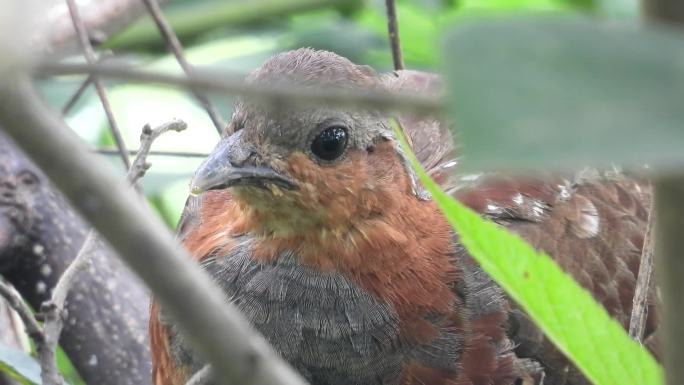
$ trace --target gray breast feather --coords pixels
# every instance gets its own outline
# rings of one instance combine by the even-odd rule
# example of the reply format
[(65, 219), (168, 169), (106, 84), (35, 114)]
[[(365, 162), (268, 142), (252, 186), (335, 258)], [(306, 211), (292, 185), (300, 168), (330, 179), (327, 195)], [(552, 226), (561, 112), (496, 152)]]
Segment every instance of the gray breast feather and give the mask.
[[(291, 251), (283, 253), (275, 263), (260, 263), (253, 260), (250, 254), (250, 238), (244, 236), (227, 256), (211, 256), (201, 265), (226, 292), (232, 301), (285, 359), (316, 385), (395, 385), (398, 381), (402, 366), (408, 360), (415, 360), (427, 365), (455, 371), (462, 340), (455, 331), (444, 328), (431, 346), (409, 345), (400, 339), (400, 319), (391, 306), (375, 297), (340, 273), (318, 271), (302, 265)], [(176, 360), (196, 371), (203, 366), (187, 348), (182, 338), (172, 327), (172, 349)], [(436, 317), (429, 320), (438, 325), (442, 321)]]

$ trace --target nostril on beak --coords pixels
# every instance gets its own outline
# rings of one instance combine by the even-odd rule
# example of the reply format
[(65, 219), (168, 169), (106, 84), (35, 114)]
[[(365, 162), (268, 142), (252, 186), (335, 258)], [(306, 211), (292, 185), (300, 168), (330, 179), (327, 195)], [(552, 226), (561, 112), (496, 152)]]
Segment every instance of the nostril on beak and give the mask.
[(236, 167), (243, 167), (247, 165), (255, 165), (257, 156), (256, 151), (250, 148), (244, 148), (239, 146), (235, 146), (229, 150), (228, 159), (231, 166)]
[(243, 130), (237, 132), (228, 138), (225, 149), (228, 161), (230, 166), (238, 168), (248, 166), (255, 166), (257, 159), (257, 153), (255, 147), (251, 144), (243, 140)]

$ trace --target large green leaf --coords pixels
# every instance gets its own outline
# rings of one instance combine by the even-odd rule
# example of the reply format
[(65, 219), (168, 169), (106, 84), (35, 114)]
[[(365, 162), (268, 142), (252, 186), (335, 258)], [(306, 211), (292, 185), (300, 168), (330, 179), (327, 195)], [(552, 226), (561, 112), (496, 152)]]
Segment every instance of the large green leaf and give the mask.
[(491, 169), (572, 168), (588, 165), (606, 166), (612, 163), (636, 166), (645, 163), (660, 170), (680, 169), (684, 164), (684, 34), (640, 26), (615, 23), (600, 23), (574, 19), (497, 19), (464, 24), (448, 35), (445, 47), (445, 69), (451, 94), (450, 112), (455, 120), (463, 146), (465, 166), (474, 169)]
[[(534, 320), (557, 347), (568, 356), (593, 383), (599, 385), (631, 384), (648, 385), (660, 385), (664, 383), (662, 368), (646, 350), (631, 339), (619, 323), (611, 318), (604, 308), (595, 301), (589, 292), (582, 288), (548, 256), (535, 250), (522, 239), (494, 223), (486, 220), (445, 193), (427, 175), (413, 154), (408, 151), (410, 159), (425, 186), (430, 192), (460, 236), (460, 240), (482, 267)], [(395, 126), (395, 130), (400, 138), (405, 149), (409, 148), (401, 133), (401, 129)]]

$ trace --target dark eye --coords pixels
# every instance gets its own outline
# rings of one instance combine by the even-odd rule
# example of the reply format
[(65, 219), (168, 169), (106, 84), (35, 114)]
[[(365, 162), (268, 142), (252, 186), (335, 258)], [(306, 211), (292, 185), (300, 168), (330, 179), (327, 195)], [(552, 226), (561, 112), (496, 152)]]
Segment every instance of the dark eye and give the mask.
[(314, 155), (323, 160), (330, 161), (334, 160), (341, 156), (346, 148), (348, 140), (347, 128), (340, 126), (333, 126), (325, 129), (313, 140), (311, 147), (311, 151)]

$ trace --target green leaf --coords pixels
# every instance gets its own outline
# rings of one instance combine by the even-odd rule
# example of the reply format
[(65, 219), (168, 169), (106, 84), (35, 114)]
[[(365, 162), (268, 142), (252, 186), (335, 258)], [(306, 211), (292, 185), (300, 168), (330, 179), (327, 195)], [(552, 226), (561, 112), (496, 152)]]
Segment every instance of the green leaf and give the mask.
[(611, 318), (604, 308), (593, 299), (590, 293), (581, 287), (548, 256), (535, 250), (522, 239), (494, 223), (486, 220), (445, 193), (429, 177), (411, 152), (398, 124), (394, 123), (395, 131), (422, 181), (458, 233), (463, 244), (486, 272), (531, 316), (555, 345), (576, 364), (579, 369), (596, 385), (632, 384), (649, 385), (660, 385), (664, 383), (662, 368), (646, 350), (631, 339), (619, 323)]
[(18, 350), (2, 343), (0, 343), (0, 370), (8, 374), (21, 383), (27, 385), (38, 385), (42, 384), (40, 373), (41, 373), (40, 366), (36, 360), (28, 354), (20, 350)]
[(71, 360), (63, 349), (58, 344), (56, 352), (56, 357), (57, 367), (59, 371), (65, 379), (66, 385), (70, 384), (73, 385), (86, 385), (84, 381), (74, 366)]
[(635, 166), (647, 163), (661, 172), (684, 167), (684, 107), (684, 34), (627, 24), (592, 22), (574, 19), (518, 19), (495, 19), (484, 22), (464, 24), (448, 35), (445, 47), (445, 69), (451, 94), (449, 111), (455, 120), (464, 154), (463, 164), (470, 169), (498, 169), (575, 168), (585, 166), (607, 166), (613, 163)]

